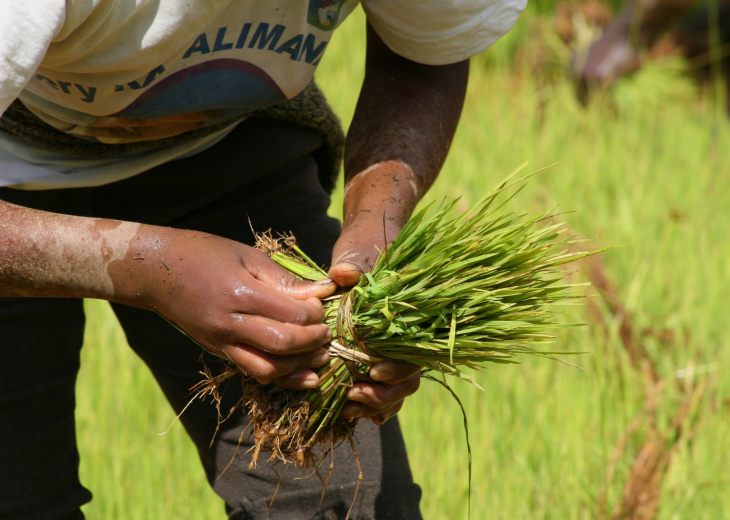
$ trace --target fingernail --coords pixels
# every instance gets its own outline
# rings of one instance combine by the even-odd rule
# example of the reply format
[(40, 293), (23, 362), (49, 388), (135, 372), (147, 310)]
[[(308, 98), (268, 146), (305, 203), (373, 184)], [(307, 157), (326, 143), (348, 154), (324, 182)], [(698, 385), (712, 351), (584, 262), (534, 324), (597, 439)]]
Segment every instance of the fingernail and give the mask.
[(392, 364), (387, 361), (383, 361), (373, 366), (370, 371), (370, 376), (373, 380), (378, 381), (386, 381), (392, 379), (394, 373)]
[(316, 388), (319, 382), (319, 377), (314, 374), (310, 374), (301, 380), (301, 389), (312, 389)]
[(312, 362), (312, 366), (317, 367), (323, 366), (329, 361), (330, 355), (327, 350), (324, 350), (318, 354), (313, 358)]
[(350, 419), (354, 419), (358, 418), (360, 414), (363, 409), (363, 405), (359, 403), (356, 407), (349, 404), (343, 411), (342, 417)]
[(362, 393), (362, 389), (358, 386), (354, 386), (348, 390), (346, 394), (346, 397), (351, 400), (353, 399)]
[(319, 280), (312, 282), (313, 283), (319, 285), (335, 284), (334, 283), (334, 281), (328, 278), (327, 279)]
[(387, 419), (384, 414), (380, 414), (372, 418), (372, 422), (377, 425), (379, 426), (383, 424), (383, 423), (387, 421)]

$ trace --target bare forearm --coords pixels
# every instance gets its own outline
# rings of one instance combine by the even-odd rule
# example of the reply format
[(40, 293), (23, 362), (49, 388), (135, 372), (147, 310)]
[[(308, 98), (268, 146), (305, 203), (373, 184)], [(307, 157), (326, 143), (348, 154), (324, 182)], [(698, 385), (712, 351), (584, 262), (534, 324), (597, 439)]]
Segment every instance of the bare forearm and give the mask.
[(368, 27), (368, 41), (366, 75), (346, 143), (345, 162), (346, 185), (343, 212), (343, 231), (334, 249), (331, 276), (341, 286), (353, 285), (362, 273), (369, 269), (379, 254), (397, 235), (410, 216), (417, 203), (434, 181), (447, 155), (462, 110), (468, 77), (469, 61), (443, 66), (427, 66), (404, 59), (388, 49), (372, 28)]
[(114, 284), (108, 272), (109, 264), (124, 257), (140, 225), (135, 224), (94, 219), (49, 213), (0, 202), (0, 287), (0, 296), (89, 297), (111, 299), (114, 295)]
[(468, 61), (444, 66), (429, 66), (411, 62), (392, 53), (377, 36), (372, 28), (368, 26), (368, 56), (366, 64), (366, 74), (354, 117), (348, 134), (345, 159), (345, 174), (348, 181), (361, 172), (376, 164), (394, 160), (407, 165), (414, 174), (421, 196), (435, 179), (447, 155), (462, 109), (468, 76)]
[(344, 225), (346, 229), (366, 213), (372, 216), (371, 227), (382, 230), (385, 235), (377, 242), (380, 249), (393, 239), (410, 215), (417, 202), (434, 182), (446, 158), (462, 110), (468, 77), (469, 61), (443, 66), (428, 66), (409, 61), (395, 54), (386, 47), (372, 28), (368, 26), (368, 44), (365, 79), (347, 138), (345, 158), (346, 188), (344, 206)]
[(171, 276), (172, 248), (167, 248), (172, 238), (177, 240), (186, 233), (196, 235), (195, 233), (122, 221), (81, 217), (34, 210), (0, 201), (0, 296), (95, 298), (109, 300), (139, 307), (154, 308), (174, 284)]

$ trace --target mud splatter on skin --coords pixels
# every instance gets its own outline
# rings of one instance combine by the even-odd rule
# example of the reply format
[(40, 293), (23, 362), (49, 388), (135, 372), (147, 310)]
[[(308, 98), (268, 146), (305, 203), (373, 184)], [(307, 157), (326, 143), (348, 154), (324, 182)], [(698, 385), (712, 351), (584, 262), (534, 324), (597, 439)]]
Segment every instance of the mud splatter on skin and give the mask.
[(81, 297), (110, 298), (114, 293), (114, 286), (106, 268), (107, 264), (124, 255), (139, 226), (136, 224), (49, 213), (0, 202), (0, 287), (0, 294), (8, 296), (63, 297)]
[(89, 236), (91, 240), (98, 240), (103, 238), (105, 233), (113, 230), (118, 228), (123, 225), (123, 222), (121, 221), (102, 219), (94, 219), (88, 229)]
[(350, 285), (356, 283), (360, 273), (370, 269), (380, 253), (395, 239), (398, 233), (409, 217), (418, 200), (418, 183), (414, 174), (407, 165), (397, 161), (386, 161), (372, 166), (356, 176), (348, 183), (344, 207), (343, 230), (333, 252), (333, 263), (335, 267), (330, 274), (336, 278), (341, 285)]

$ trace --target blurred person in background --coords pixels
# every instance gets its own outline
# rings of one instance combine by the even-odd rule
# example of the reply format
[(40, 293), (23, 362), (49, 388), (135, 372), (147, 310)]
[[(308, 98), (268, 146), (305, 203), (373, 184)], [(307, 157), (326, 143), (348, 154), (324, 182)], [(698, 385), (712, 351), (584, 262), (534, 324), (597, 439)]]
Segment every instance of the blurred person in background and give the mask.
[(586, 104), (594, 91), (606, 88), (623, 76), (633, 73), (641, 68), (643, 60), (669, 54), (685, 56), (700, 77), (708, 78), (712, 69), (713, 52), (719, 51), (719, 57), (722, 61), (721, 67), (727, 70), (729, 54), (726, 48), (730, 41), (730, 2), (723, 0), (630, 0), (606, 28), (600, 37), (584, 51), (576, 53), (571, 66), (573, 75), (576, 80), (578, 98)]

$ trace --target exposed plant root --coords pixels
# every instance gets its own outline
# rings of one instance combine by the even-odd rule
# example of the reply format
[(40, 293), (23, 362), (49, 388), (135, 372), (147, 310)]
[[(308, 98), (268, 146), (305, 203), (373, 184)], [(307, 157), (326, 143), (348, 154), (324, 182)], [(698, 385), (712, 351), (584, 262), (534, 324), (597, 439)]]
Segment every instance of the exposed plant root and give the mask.
[(353, 499), (347, 514), (345, 520), (349, 520), (349, 518), (353, 508), (359, 492), (360, 485), (364, 477), (353, 439), (351, 434), (347, 433), (347, 439), (349, 440), (354, 458), (358, 468), (358, 479)]
[[(311, 432), (312, 415), (318, 411), (308, 399), (308, 392), (282, 389), (273, 385), (263, 385), (234, 367), (230, 367), (220, 375), (214, 377), (207, 368), (203, 373), (205, 379), (192, 388), (195, 393), (194, 399), (212, 398), (218, 410), (219, 422), (216, 429), (235, 412), (239, 410), (251, 418), (253, 444), (249, 469), (256, 467), (262, 452), (270, 452), (269, 461), (289, 463), (307, 468), (316, 468), (335, 445), (351, 437), (356, 423), (345, 419), (336, 420), (327, 430)], [(221, 395), (219, 385), (234, 377), (239, 378), (243, 387), (243, 397), (229, 413), (224, 417), (220, 410)], [(327, 479), (331, 473), (331, 467)]]

